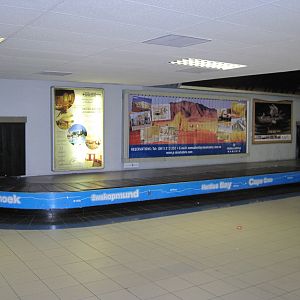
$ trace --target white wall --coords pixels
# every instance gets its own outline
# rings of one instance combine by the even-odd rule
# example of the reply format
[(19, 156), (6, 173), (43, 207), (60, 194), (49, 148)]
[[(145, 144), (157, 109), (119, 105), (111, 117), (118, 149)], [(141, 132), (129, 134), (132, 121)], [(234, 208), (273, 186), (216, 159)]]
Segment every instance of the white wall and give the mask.
[[(1, 109), (0, 116), (27, 116), (26, 133), (26, 175), (35, 175), (52, 174), (51, 169), (51, 131), (50, 90), (51, 86), (76, 87), (93, 87), (104, 88), (105, 92), (104, 122), (105, 126), (105, 169), (102, 171), (120, 170), (123, 168), (122, 155), (122, 138), (123, 134), (122, 111), (122, 89), (143, 89), (141, 87), (101, 84), (88, 84), (64, 82), (34, 81), (30, 80), (0, 80), (0, 99)], [(293, 132), (293, 143), (283, 144), (275, 144), (251, 145), (251, 138), (249, 135), (249, 155), (245, 156), (237, 156), (207, 157), (196, 159), (181, 159), (141, 162), (139, 168), (155, 168), (211, 164), (241, 162), (248, 162), (274, 160), (295, 159), (295, 129)], [(299, 99), (293, 103), (293, 126), (295, 126), (295, 122), (300, 120), (300, 101)], [(267, 100), (289, 100), (294, 97), (269, 96), (263, 95), (255, 95), (255, 98)], [(207, 95), (216, 95), (216, 93), (200, 92), (196, 92)], [(185, 93), (190, 93), (190, 91), (181, 91)], [(226, 94), (231, 95), (237, 96), (237, 94)], [(250, 110), (250, 121), (251, 119), (251, 108)], [(249, 107), (252, 108), (252, 102)]]

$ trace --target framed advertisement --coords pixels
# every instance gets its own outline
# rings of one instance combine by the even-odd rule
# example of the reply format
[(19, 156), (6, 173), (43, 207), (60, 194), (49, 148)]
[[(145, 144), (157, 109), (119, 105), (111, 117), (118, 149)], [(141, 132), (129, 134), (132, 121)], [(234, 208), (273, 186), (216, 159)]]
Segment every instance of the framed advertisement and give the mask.
[(253, 104), (253, 128), (252, 141), (254, 144), (271, 143), (292, 143), (292, 101), (266, 101), (262, 100), (254, 99)]
[(195, 94), (166, 93), (147, 91), (124, 91), (124, 160), (128, 161), (144, 159), (152, 159), (161, 158), (165, 159), (177, 157), (193, 157), (213, 155), (247, 154), (247, 131), (248, 127), (247, 118), (247, 111), (248, 101), (244, 99), (219, 97), (207, 97)]
[(103, 160), (104, 160), (103, 153), (104, 146), (103, 141), (104, 132), (103, 127), (104, 89), (80, 88), (75, 88), (53, 87), (52, 90), (52, 165), (52, 171), (63, 171), (86, 170), (98, 169), (104, 167)]

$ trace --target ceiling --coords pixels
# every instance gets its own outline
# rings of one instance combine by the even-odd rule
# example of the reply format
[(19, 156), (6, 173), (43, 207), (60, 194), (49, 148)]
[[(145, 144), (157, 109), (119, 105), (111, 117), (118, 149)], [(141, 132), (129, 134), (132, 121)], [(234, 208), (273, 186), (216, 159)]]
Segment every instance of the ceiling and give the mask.
[(293, 94), (300, 95), (300, 69), (295, 71), (282, 72), (263, 74), (234, 77), (214, 79), (204, 80), (198, 81), (186, 82), (180, 85), (181, 88), (194, 87), (226, 89), (236, 90), (251, 91), (258, 91), (270, 93)]
[[(0, 36), (7, 38), (0, 46), (0, 78), (32, 79), (129, 84), (150, 86), (256, 74), (290, 71), (300, 69), (300, 0), (294, 0), (129, 0), (17, 0), (0, 0)], [(207, 59), (248, 65), (244, 68), (224, 71), (215, 71), (172, 65), (169, 61), (187, 57)], [(170, 34), (180, 35), (212, 40), (205, 43), (180, 48), (176, 47), (148, 44), (142, 42)], [(69, 72), (73, 73), (65, 76), (58, 74), (40, 75), (43, 71)]]

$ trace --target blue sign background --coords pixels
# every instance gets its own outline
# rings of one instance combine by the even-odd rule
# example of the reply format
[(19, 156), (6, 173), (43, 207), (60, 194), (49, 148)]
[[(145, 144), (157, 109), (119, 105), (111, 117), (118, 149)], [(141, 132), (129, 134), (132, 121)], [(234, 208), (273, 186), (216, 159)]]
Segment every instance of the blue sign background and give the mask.
[(51, 192), (35, 193), (13, 192), (0, 192), (0, 207), (23, 209), (63, 209), (78, 208), (111, 204), (152, 200), (204, 194), (255, 188), (271, 186), (275, 185), (288, 184), (300, 182), (300, 172), (289, 172), (285, 173), (280, 173), (220, 179), (173, 183), (131, 187), (94, 190), (78, 192)]
[(146, 145), (133, 145), (129, 146), (129, 158), (138, 158), (161, 157), (186, 156), (210, 155), (225, 154), (233, 154), (246, 153), (246, 143), (215, 143), (211, 144), (168, 144)]

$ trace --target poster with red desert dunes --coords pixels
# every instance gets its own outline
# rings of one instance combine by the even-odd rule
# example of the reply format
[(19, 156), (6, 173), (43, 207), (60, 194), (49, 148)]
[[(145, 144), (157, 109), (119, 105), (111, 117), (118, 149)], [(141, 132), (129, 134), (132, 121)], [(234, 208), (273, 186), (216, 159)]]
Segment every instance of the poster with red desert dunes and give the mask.
[(217, 99), (200, 96), (194, 94), (188, 95), (149, 92), (145, 93), (136, 91), (128, 93), (126, 99), (125, 117), (128, 121), (126, 126), (127, 134), (126, 149), (128, 159), (150, 158), (161, 157), (173, 157), (230, 154), (241, 154), (247, 152), (247, 100), (239, 99)]

